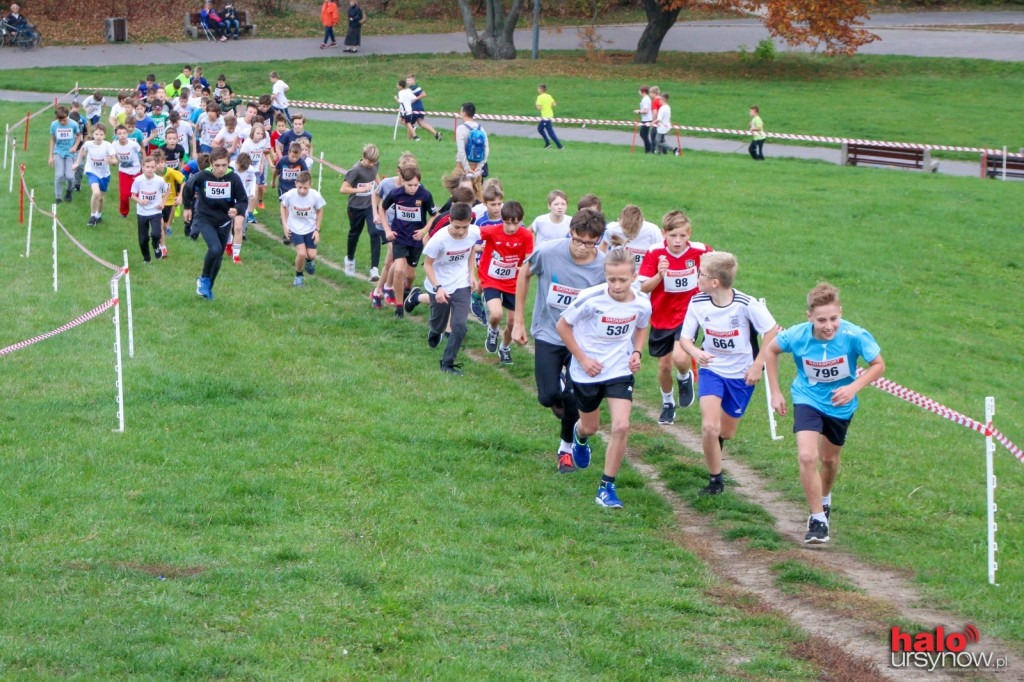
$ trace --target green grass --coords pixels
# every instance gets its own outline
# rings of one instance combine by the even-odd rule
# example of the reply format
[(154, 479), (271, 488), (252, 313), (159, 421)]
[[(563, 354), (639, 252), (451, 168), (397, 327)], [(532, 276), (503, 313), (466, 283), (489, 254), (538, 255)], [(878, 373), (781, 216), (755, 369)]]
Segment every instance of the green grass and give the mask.
[[(547, 53), (537, 62), (524, 58), (509, 62), (478, 62), (467, 56), (369, 56), (356, 60), (312, 59), (281, 63), (206, 64), (206, 73), (226, 73), (236, 92), (255, 96), (269, 90), (268, 72), (277, 68), (291, 87), (290, 98), (371, 106), (394, 106), (394, 82), (409, 72), (416, 72), (428, 95), (426, 106), (430, 110), (457, 111), (464, 100), (472, 99), (481, 113), (535, 115), (536, 84), (543, 80), (558, 101), (558, 116), (631, 120), (639, 99), (635, 92), (641, 83), (657, 83), (672, 96), (673, 122), (687, 125), (747, 129), (749, 105), (759, 104), (768, 131), (969, 146), (1020, 146), (1016, 109), (1005, 91), (1024, 87), (1024, 64), (976, 60), (867, 56), (840, 59), (788, 53), (769, 63), (745, 60), (734, 54), (663, 54), (657, 65), (632, 66), (625, 53), (616, 53), (609, 62), (594, 61), (579, 53)], [(0, 73), (0, 88), (53, 90), (56, 82), (95, 87), (125, 87), (152, 70), (160, 78), (171, 78), (178, 72), (168, 67), (140, 65), (128, 76), (123, 67), (63, 67), (59, 69), (8, 70)]]
[(771, 570), (776, 573), (776, 582), (785, 589), (792, 592), (799, 592), (802, 586), (810, 586), (817, 590), (842, 591), (857, 591), (849, 580), (841, 576), (836, 576), (819, 569), (811, 567), (799, 561), (788, 560), (777, 563), (771, 566)]
[[(530, 376), (528, 355), (516, 351), (513, 371), (471, 362), (462, 382), (440, 379), (420, 325), (395, 323), (368, 308), (365, 287), (323, 267), (302, 292), (290, 289), (290, 253), (278, 242), (253, 234), (240, 267), (226, 265), (211, 306), (191, 293), (203, 249), (174, 235), (170, 261), (139, 267), (133, 221), (121, 222), (110, 200), (100, 229), (86, 229), (84, 200), (77, 196), (68, 213), (73, 231), (107, 260), (130, 250), (136, 310), (136, 358), (125, 362), (127, 434), (115, 434), (110, 326), (102, 319), (2, 359), (5, 391), (0, 446), (7, 455), (0, 518), (4, 537), (0, 658), (8, 669), (41, 676), (331, 677), (599, 677), (612, 666), (640, 679), (698, 676), (812, 679), (818, 672), (784, 654), (800, 633), (775, 617), (750, 616), (708, 595), (714, 579), (692, 555), (664, 540), (671, 510), (631, 471), (623, 474), (624, 514), (602, 514), (593, 504), (596, 475), (553, 476), (553, 421), (517, 379)], [(620, 147), (581, 144), (542, 158), (536, 141), (494, 136), (492, 169), (530, 217), (542, 212), (548, 189), (599, 193), (610, 216), (631, 200), (652, 217), (683, 207), (694, 221), (695, 238), (739, 256), (738, 288), (764, 297), (783, 326), (801, 321), (803, 294), (821, 278), (841, 286), (848, 318), (873, 330), (889, 366), (886, 376), (979, 419), (985, 394), (998, 396), (997, 425), (1015, 441), (1024, 439), (1016, 345), (1021, 329), (1012, 294), (1023, 287), (1018, 185), (771, 159), (767, 163), (694, 152), (681, 161), (627, 156)], [(985, 584), (984, 469), (980, 436), (869, 388), (851, 430), (833, 505), (833, 543), (864, 558), (911, 572), (931, 605), (952, 608), (980, 627), (1021, 647), (1022, 464), (997, 450), (1000, 589)], [(51, 292), (47, 222), (37, 219), (32, 259), (20, 259), (25, 234), (12, 223), (17, 198), (0, 193), (8, 228), (0, 234), (6, 345), (53, 328), (106, 299), (108, 274), (61, 240), (61, 292)], [(788, 498), (802, 504), (789, 420), (781, 421), (782, 443), (770, 442), (760, 389), (729, 452), (758, 468)], [(342, 167), (355, 162), (362, 142), (376, 141), (388, 167), (407, 144), (390, 142), (383, 128), (313, 123), (318, 149)], [(699, 458), (654, 435), (634, 438), (678, 492), (693, 496), (702, 484)], [(725, 533), (774, 543), (764, 511), (730, 494), (718, 517)], [(325, 174), (325, 257), (340, 262), (347, 228), (335, 178)], [(42, 202), (49, 197), (43, 117), (34, 121), (27, 176)], [(436, 189), (452, 161), (451, 144), (417, 146), (427, 188)], [(637, 378), (640, 401), (656, 397), (653, 362)], [(751, 662), (735, 665), (719, 651), (724, 637)], [(4, 104), (0, 116), (12, 122), (26, 107)], [(699, 414), (689, 409), (676, 418), (699, 430)], [(51, 78), (35, 87), (66, 89)], [(466, 343), (482, 342), (475, 326)]]

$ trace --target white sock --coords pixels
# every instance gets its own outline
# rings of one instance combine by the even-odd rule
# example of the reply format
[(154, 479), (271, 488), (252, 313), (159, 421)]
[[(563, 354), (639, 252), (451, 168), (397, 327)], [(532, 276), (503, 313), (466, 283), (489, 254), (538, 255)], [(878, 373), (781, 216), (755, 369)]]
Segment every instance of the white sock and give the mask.
[(240, 257), (240, 254), (242, 246), (241, 244), (233, 244), (233, 256), (238, 257)]
[(568, 453), (572, 451), (572, 445), (570, 442), (563, 440), (560, 441), (559, 452), (562, 453)]
[(663, 402), (664, 403), (675, 405), (674, 395), (674, 391), (670, 390), (669, 392), (662, 392)]
[(502, 342), (499, 346), (500, 350), (504, 351), (508, 351), (510, 350), (510, 346), (503, 343)]
[(828, 506), (832, 505), (831, 504), (831, 493), (826, 496), (822, 496), (822, 501), (823, 505)]
[(692, 371), (688, 369), (685, 375), (677, 370), (677, 379), (683, 381), (684, 381), (692, 377)]
[(497, 335), (499, 330), (497, 326), (491, 326), (489, 323), (488, 328), (488, 333)]
[(815, 513), (811, 515), (812, 519), (823, 523), (828, 527), (828, 522), (826, 518), (824, 512), (820, 513)]

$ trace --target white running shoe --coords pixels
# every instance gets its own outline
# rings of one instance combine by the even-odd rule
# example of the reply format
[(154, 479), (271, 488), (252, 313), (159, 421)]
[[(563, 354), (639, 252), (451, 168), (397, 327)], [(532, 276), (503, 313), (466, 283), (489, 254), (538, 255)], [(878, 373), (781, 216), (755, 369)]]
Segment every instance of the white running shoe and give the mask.
[(355, 261), (350, 259), (346, 257), (344, 263), (344, 271), (345, 275), (350, 276), (355, 276), (356, 273), (355, 268)]
[(369, 273), (369, 282), (376, 282), (380, 280), (379, 268), (375, 267), (371, 267)]

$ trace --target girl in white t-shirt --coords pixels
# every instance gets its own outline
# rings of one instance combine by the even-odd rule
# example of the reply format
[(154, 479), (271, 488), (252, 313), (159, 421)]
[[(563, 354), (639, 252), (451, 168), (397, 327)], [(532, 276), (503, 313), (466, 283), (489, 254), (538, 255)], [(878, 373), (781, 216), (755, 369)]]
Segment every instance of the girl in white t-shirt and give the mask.
[(606, 449), (604, 470), (596, 498), (597, 505), (610, 508), (622, 508), (614, 483), (625, 453), (629, 429), (634, 380), (633, 375), (640, 370), (643, 347), (646, 341), (651, 312), (650, 300), (636, 291), (632, 286), (636, 276), (636, 262), (624, 249), (612, 249), (604, 259), (606, 283), (582, 290), (572, 304), (564, 310), (556, 325), (560, 337), (573, 357), (569, 370), (580, 415), (574, 430), (572, 457), (576, 468), (589, 467), (591, 455), (589, 437), (600, 428), (600, 402), (607, 401), (611, 419), (611, 436)]
[(269, 158), (272, 153), (268, 137), (264, 128), (261, 123), (254, 123), (250, 132), (250, 136), (243, 142), (239, 151), (239, 155), (249, 155), (251, 162), (251, 166), (256, 177), (257, 192), (256, 196), (259, 210), (264, 208), (263, 199), (266, 188), (266, 170)]
[(242, 141), (237, 125), (237, 118), (232, 114), (228, 114), (223, 117), (223, 126), (214, 137), (211, 145), (213, 148), (222, 147), (228, 149), (232, 161), (237, 157)]

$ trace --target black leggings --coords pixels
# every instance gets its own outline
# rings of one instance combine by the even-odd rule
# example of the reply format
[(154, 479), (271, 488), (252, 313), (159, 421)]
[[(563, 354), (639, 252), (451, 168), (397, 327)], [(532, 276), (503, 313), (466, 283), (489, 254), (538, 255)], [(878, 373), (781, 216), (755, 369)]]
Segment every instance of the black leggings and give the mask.
[(566, 347), (535, 339), (535, 380), (540, 404), (551, 409), (561, 421), (561, 439), (572, 443), (574, 426), (580, 417), (568, 370), (572, 355)]
[(652, 132), (651, 128), (648, 124), (642, 123), (640, 126), (640, 135), (644, 144), (645, 153), (654, 153), (654, 145), (651, 134)]
[(158, 213), (150, 216), (137, 215), (138, 236), (140, 249), (145, 262), (151, 262), (150, 242), (151, 240), (154, 251), (160, 249), (160, 239), (162, 234), (161, 227), (161, 223), (162, 215)]
[(224, 253), (231, 231), (232, 221), (218, 227), (198, 218), (193, 219), (192, 232), (199, 231), (208, 247), (203, 264), (202, 276), (209, 278), (211, 286), (214, 282), (220, 269)]
[(359, 239), (365, 225), (370, 236), (371, 258), (371, 267), (379, 267), (380, 256), (382, 243), (380, 233), (374, 229), (374, 217), (372, 207), (360, 208), (350, 208), (348, 210), (348, 217), (350, 224), (347, 246), (347, 256), (349, 260), (354, 260)]

